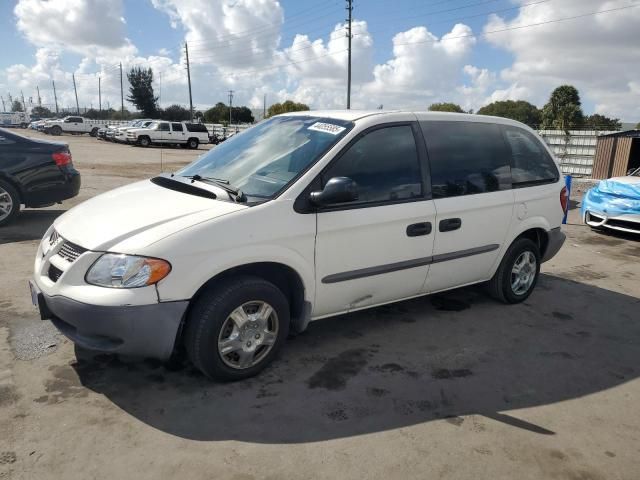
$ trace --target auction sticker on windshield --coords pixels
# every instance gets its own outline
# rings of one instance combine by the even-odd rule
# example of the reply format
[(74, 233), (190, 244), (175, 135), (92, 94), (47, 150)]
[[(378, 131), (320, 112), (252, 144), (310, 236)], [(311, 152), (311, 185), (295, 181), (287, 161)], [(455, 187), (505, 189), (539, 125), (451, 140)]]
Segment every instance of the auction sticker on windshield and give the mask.
[(322, 132), (327, 133), (334, 135), (337, 135), (343, 132), (346, 128), (341, 126), (327, 123), (320, 122), (316, 122), (307, 129), (310, 130)]

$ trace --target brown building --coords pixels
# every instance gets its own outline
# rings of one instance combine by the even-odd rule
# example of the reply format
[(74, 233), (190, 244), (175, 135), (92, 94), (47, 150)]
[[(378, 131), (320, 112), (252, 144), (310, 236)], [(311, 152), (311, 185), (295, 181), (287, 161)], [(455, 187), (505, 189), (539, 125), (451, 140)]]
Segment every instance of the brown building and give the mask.
[(630, 131), (619, 132), (606, 135), (602, 135), (597, 138), (596, 150), (594, 160), (592, 174), (592, 178), (597, 179), (603, 179), (626, 175), (629, 170), (640, 167), (640, 130), (628, 130)]

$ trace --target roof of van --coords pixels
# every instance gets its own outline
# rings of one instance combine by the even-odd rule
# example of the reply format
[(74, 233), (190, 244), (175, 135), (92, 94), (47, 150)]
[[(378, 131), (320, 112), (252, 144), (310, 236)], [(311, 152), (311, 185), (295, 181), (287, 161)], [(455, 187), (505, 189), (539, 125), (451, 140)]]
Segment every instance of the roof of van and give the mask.
[(375, 115), (385, 115), (395, 113), (410, 113), (416, 115), (418, 120), (448, 120), (469, 121), (518, 125), (522, 125), (521, 123), (508, 118), (474, 114), (430, 111), (400, 110), (320, 110), (316, 111), (311, 111), (289, 112), (283, 115), (300, 116), (310, 116), (328, 118), (332, 118), (349, 121), (355, 121), (367, 117)]

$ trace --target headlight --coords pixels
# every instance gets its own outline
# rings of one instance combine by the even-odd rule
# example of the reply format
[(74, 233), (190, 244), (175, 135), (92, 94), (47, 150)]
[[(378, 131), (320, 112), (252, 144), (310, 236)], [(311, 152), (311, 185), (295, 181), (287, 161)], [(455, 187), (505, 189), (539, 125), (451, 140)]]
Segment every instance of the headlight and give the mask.
[(133, 288), (146, 286), (154, 284), (166, 277), (171, 270), (171, 265), (166, 261), (161, 259), (130, 255), (108, 253), (103, 255), (91, 266), (86, 275), (85, 279), (87, 283), (99, 286), (115, 288)]

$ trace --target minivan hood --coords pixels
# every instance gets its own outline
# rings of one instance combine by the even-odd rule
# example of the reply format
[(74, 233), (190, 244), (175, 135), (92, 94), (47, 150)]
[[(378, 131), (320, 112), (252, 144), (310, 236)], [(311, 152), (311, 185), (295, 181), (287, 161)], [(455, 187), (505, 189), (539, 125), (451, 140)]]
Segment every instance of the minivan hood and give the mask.
[(144, 247), (176, 232), (205, 221), (248, 208), (246, 205), (197, 196), (172, 190), (156, 185), (149, 180), (145, 180), (116, 189), (94, 197), (71, 209), (54, 221), (55, 228), (62, 237), (86, 249), (97, 251), (115, 251), (123, 253), (140, 253)]

